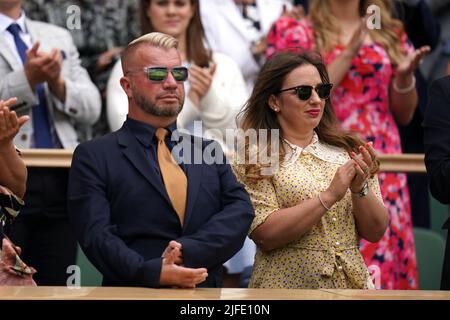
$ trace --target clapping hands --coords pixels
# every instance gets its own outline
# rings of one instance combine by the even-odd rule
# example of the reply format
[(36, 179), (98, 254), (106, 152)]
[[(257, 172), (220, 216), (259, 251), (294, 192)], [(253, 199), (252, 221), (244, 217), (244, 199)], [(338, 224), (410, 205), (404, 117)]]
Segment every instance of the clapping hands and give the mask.
[(60, 78), (61, 74), (63, 57), (60, 49), (52, 49), (50, 53), (39, 51), (40, 43), (36, 42), (31, 49), (27, 51), (26, 56), (26, 60), (24, 64), (24, 70), (29, 83), (31, 87), (35, 87), (39, 83), (47, 82), (51, 83), (55, 82)]
[(188, 93), (188, 96), (195, 106), (199, 108), (201, 99), (206, 95), (212, 83), (213, 77), (216, 70), (216, 64), (213, 64), (209, 67), (205, 67), (203, 68), (194, 64), (189, 67), (189, 79), (190, 89)]
[(373, 143), (369, 142), (364, 145), (359, 147), (360, 153), (351, 152), (350, 156), (354, 160), (355, 164), (354, 165), (356, 172), (355, 176), (352, 181), (350, 185), (350, 190), (354, 193), (359, 193), (363, 188), (368, 179), (374, 175), (378, 171), (379, 167), (379, 162), (377, 154), (373, 147)]
[(342, 199), (345, 195), (349, 188), (354, 193), (360, 193), (368, 179), (374, 175), (379, 170), (379, 162), (377, 154), (373, 147), (373, 143), (369, 142), (359, 148), (360, 153), (351, 152), (350, 157), (352, 158), (337, 169), (332, 181), (326, 191), (330, 193), (332, 196), (333, 203)]

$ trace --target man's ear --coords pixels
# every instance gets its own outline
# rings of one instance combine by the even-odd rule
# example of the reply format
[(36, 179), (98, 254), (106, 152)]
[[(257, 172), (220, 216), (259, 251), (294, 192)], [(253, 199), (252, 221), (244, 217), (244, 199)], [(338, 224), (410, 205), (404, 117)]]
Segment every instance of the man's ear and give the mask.
[(278, 98), (273, 94), (269, 97), (268, 103), (271, 109), (275, 112), (279, 112), (281, 108), (280, 107), (280, 103)]
[(128, 77), (124, 76), (120, 78), (120, 84), (124, 91), (130, 99), (132, 96), (131, 83)]

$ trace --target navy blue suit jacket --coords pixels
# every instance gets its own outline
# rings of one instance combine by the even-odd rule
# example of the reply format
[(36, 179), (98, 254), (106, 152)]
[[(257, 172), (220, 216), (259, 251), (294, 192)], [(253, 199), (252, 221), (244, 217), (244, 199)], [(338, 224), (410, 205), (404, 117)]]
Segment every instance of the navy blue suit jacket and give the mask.
[[(435, 80), (430, 87), (429, 95), (430, 99), (425, 112), (424, 124), (425, 162), (430, 183), (430, 190), (433, 196), (439, 201), (445, 204), (450, 204), (450, 75), (445, 77)], [(447, 242), (441, 281), (441, 290), (450, 290), (450, 231), (447, 234)], [(450, 230), (450, 218), (444, 223), (443, 228)]]
[[(116, 286), (135, 286), (158, 287), (162, 261), (161, 255), (171, 239), (182, 243), (184, 266), (193, 268), (206, 267), (208, 271), (208, 279), (198, 286), (219, 288), (222, 284), (222, 264), (230, 258), (241, 248), (254, 216), (254, 211), (247, 193), (242, 185), (236, 179), (229, 164), (189, 164), (189, 160), (207, 148), (218, 147), (216, 142), (199, 139), (198, 143), (188, 142), (190, 151), (183, 154), (188, 182), (188, 194), (184, 226), (180, 224), (178, 217), (172, 206), (160, 177), (150, 169), (150, 163), (136, 138), (125, 124), (121, 129), (98, 139), (81, 144), (75, 150), (72, 163), (69, 182), (68, 207), (69, 215), (82, 248), (88, 258), (104, 276), (103, 285)], [(194, 139), (190, 135), (183, 135), (184, 139)]]
[[(426, 109), (423, 125), (424, 129), (425, 155), (425, 162), (430, 183), (430, 190), (433, 196), (439, 201), (445, 204), (450, 204), (450, 110), (450, 76), (447, 76), (433, 81), (429, 91), (429, 102)], [(446, 228), (450, 229), (450, 218), (446, 224)]]

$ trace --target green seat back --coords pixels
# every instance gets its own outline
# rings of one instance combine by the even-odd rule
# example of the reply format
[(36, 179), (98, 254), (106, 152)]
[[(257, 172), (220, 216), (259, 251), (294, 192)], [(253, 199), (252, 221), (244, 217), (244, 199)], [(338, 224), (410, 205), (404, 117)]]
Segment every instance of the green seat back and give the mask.
[(102, 276), (100, 272), (95, 268), (87, 258), (80, 247), (78, 247), (77, 258), (77, 264), (80, 268), (81, 276), (81, 286), (87, 286), (91, 287), (96, 286), (101, 286), (102, 280)]
[(419, 279), (419, 289), (424, 290), (439, 290), (442, 270), (445, 247), (445, 240), (440, 234), (435, 231), (421, 228), (414, 228), (414, 233)]

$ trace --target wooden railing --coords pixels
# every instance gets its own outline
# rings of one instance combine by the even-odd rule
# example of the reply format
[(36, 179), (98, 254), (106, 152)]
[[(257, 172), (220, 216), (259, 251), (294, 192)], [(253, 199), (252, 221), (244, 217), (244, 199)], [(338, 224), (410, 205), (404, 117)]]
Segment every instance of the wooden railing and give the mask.
[[(52, 167), (69, 168), (71, 164), (73, 150), (36, 149), (24, 149), (26, 150), (21, 150), (24, 161), (28, 167)], [(381, 171), (392, 172), (420, 172), (425, 173), (424, 156), (423, 154), (386, 154), (384, 155), (380, 155), (381, 167)]]
[[(216, 288), (176, 289), (158, 289), (122, 287), (81, 287), (77, 289), (60, 286), (61, 287), (40, 286), (36, 287), (2, 286), (0, 290), (1, 300), (113, 300), (117, 303), (121, 300), (184, 300), (187, 304), (190, 300), (197, 301), (197, 306), (204, 300), (240, 300), (243, 305), (245, 300), (269, 300), (263, 304), (274, 303), (274, 300), (450, 300), (450, 291), (393, 290), (366, 290), (322, 289), (309, 290), (293, 289), (264, 289)], [(265, 319), (274, 317), (261, 317)], [(292, 305), (288, 305), (290, 310)], [(250, 319), (255, 318), (250, 315)]]
[(425, 173), (426, 171), (424, 160), (424, 154), (385, 154), (379, 156), (381, 163), (381, 171), (392, 172), (408, 172)]
[(70, 168), (73, 154), (73, 150), (68, 150), (60, 149), (62, 150), (46, 149), (21, 149), (21, 153), (25, 163), (27, 167), (51, 167), (66, 168)]

